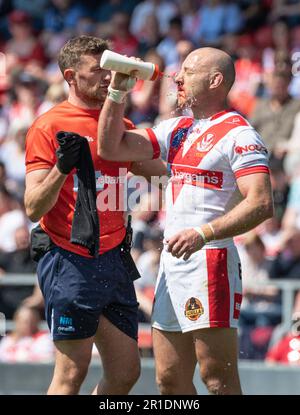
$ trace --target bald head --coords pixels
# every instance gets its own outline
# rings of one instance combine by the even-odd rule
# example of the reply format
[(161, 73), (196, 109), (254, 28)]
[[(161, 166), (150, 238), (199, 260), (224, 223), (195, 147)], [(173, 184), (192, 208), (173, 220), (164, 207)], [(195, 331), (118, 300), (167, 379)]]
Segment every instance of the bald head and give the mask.
[(226, 93), (228, 93), (232, 86), (234, 82), (235, 78), (235, 69), (234, 64), (232, 58), (228, 54), (223, 51), (219, 49), (208, 47), (203, 47), (195, 50), (188, 55), (188, 59), (190, 59), (192, 63), (193, 61), (195, 66), (201, 66), (201, 68), (205, 68), (211, 74), (219, 72), (223, 75), (223, 79), (222, 84), (224, 87)]

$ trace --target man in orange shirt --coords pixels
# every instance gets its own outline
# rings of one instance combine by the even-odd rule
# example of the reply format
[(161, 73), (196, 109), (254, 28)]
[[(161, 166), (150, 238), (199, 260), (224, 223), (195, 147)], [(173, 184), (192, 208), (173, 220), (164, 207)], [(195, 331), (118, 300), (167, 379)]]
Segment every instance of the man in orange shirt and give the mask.
[[(28, 132), (26, 143), (26, 180), (25, 205), (27, 214), (32, 221), (40, 221), (40, 226), (51, 241), (51, 249), (46, 252), (39, 261), (37, 270), (39, 283), (45, 299), (46, 316), (56, 348), (55, 372), (47, 394), (77, 394), (88, 370), (94, 342), (102, 358), (104, 377), (95, 389), (93, 394), (127, 394), (139, 377), (140, 363), (137, 342), (137, 303), (132, 280), (120, 256), (120, 245), (126, 235), (122, 209), (97, 211), (100, 225), (99, 256), (93, 259), (85, 247), (72, 244), (70, 238), (78, 187), (75, 168), (63, 169), (57, 155), (61, 150), (56, 139), (57, 133), (62, 130), (74, 132), (87, 138), (95, 170), (97, 194), (111, 185), (105, 179), (114, 179), (111, 190), (119, 194), (120, 178), (120, 169), (126, 173), (129, 169), (136, 174), (164, 174), (164, 165), (154, 160), (144, 165), (127, 162), (106, 162), (97, 155), (97, 127), (100, 110), (105, 99), (110, 81), (110, 72), (99, 67), (101, 55), (109, 47), (105, 41), (91, 36), (81, 36), (68, 41), (59, 53), (58, 62), (63, 75), (69, 86), (69, 96), (67, 101), (57, 105), (37, 119)], [(126, 128), (132, 128), (130, 121), (124, 120)]]

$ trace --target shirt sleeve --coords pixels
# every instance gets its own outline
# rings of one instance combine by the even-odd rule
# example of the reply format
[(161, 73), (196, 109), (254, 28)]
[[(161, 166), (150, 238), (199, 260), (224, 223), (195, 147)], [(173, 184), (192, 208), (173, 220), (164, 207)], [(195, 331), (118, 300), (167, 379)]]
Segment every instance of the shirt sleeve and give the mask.
[(268, 152), (259, 134), (252, 128), (243, 130), (231, 139), (227, 141), (227, 154), (231, 168), (236, 178), (257, 173), (269, 173), (268, 160)]
[(26, 173), (36, 170), (45, 169), (51, 169), (56, 163), (56, 148), (53, 141), (51, 136), (45, 130), (40, 128), (33, 125), (29, 130), (26, 137), (25, 156)]
[(154, 127), (146, 129), (148, 135), (153, 147), (153, 160), (160, 157), (166, 161), (167, 157), (170, 139), (172, 132), (174, 128), (178, 122), (178, 118), (174, 118), (162, 121)]
[(126, 118), (124, 118), (123, 121), (124, 121), (125, 129), (128, 130), (136, 129), (136, 127), (134, 123), (130, 120)]

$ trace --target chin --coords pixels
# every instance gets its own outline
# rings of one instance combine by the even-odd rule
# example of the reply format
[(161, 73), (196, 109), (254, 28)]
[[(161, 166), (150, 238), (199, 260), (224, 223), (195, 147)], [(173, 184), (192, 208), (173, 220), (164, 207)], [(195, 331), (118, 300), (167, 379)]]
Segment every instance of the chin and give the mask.
[(178, 98), (177, 99), (177, 107), (182, 108), (186, 105), (187, 101), (185, 98), (180, 97)]
[(102, 104), (104, 103), (106, 96), (106, 94), (100, 94), (94, 93), (96, 94), (90, 94), (88, 98), (92, 101), (96, 101)]

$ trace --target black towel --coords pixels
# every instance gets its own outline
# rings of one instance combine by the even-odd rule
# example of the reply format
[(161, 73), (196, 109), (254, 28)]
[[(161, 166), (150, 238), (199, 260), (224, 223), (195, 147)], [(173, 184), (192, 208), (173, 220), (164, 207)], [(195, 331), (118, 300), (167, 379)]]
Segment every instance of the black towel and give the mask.
[(73, 219), (71, 233), (71, 243), (79, 245), (87, 248), (90, 255), (94, 257), (98, 256), (99, 246), (99, 223), (96, 204), (96, 183), (94, 166), (88, 142), (86, 138), (71, 132), (62, 132), (62, 131), (57, 134), (57, 140), (60, 145), (63, 145), (67, 142), (70, 147), (74, 143), (80, 141), (81, 148), (79, 161), (76, 165), (78, 181), (78, 190)]

